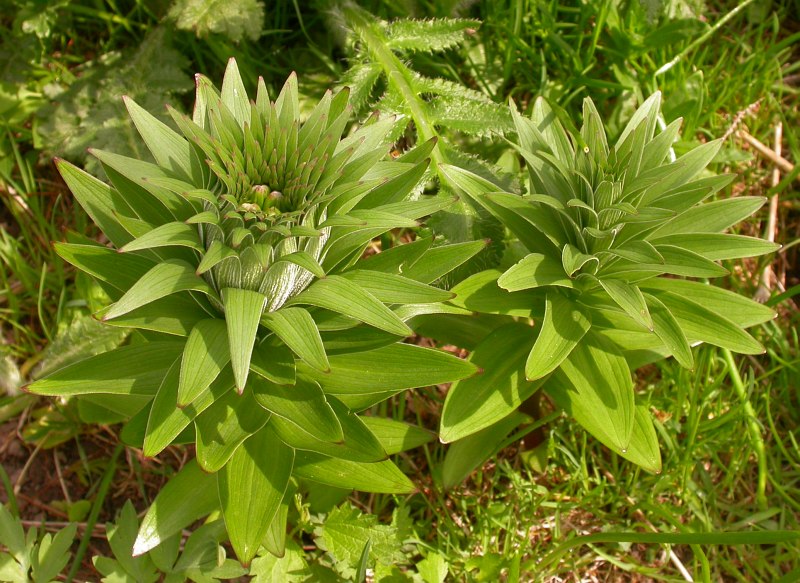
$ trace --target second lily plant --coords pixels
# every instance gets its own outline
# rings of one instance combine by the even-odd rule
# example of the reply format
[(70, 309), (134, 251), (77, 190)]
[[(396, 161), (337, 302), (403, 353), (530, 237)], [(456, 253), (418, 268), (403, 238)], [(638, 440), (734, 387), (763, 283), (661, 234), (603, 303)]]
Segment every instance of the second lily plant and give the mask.
[[(582, 130), (569, 134), (544, 100), (535, 101), (530, 118), (513, 111), (517, 139), (508, 143), (528, 166), (525, 192), (500, 192), (495, 184), (465, 168), (442, 164), (434, 174), (428, 170), (436, 139), (390, 156), (398, 133), (414, 138), (403, 117), (373, 116), (354, 127), (346, 88), (302, 112), (294, 75), (272, 101), (262, 80), (251, 102), (234, 61), (230, 62), (220, 90), (198, 75), (195, 109), (190, 117), (170, 109), (174, 130), (128, 99), (129, 114), (156, 163), (95, 151), (109, 184), (61, 160), (58, 166), (73, 194), (107, 238), (107, 245), (74, 233), (55, 247), (66, 261), (95, 278), (110, 302), (97, 316), (109, 325), (132, 329), (127, 345), (62, 369), (27, 387), (36, 394), (80, 398), (86, 418), (99, 423), (123, 422), (122, 439), (152, 457), (174, 444), (194, 444), (196, 455), (160, 492), (142, 522), (132, 552), (139, 555), (177, 536), (197, 519), (223, 520), (236, 555), (247, 565), (262, 545), (278, 556), (283, 552), (289, 503), (298, 484), (321, 483), (347, 489), (398, 494), (412, 492), (415, 486), (388, 457), (432, 440), (435, 435), (420, 427), (379, 415), (376, 405), (408, 389), (452, 383), (442, 412), (440, 438), (451, 445), (445, 464), (444, 485), (454, 486), (492, 451), (484, 449), (531, 421), (542, 393), (609, 448), (650, 471), (660, 471), (659, 447), (647, 407), (636, 404), (632, 370), (670, 354), (684, 367), (693, 367), (692, 346), (703, 341), (750, 355), (763, 349), (744, 329), (772, 318), (771, 310), (705, 281), (728, 273), (717, 261), (770, 253), (776, 246), (754, 238), (722, 233), (761, 207), (762, 198), (713, 199), (733, 178), (703, 172), (720, 148), (719, 142), (706, 143), (675, 159), (679, 121), (659, 131), (659, 95), (647, 99), (612, 146), (591, 100), (585, 103)], [(442, 279), (484, 249), (486, 241), (448, 243), (420, 228), (423, 219), (451, 206), (458, 198), (502, 222), (507, 232), (503, 263), (442, 290)], [(469, 358), (403, 341), (416, 333), (469, 349)], [(436, 174), (449, 182), (438, 195), (423, 192)], [(374, 254), (373, 240), (396, 241)]]

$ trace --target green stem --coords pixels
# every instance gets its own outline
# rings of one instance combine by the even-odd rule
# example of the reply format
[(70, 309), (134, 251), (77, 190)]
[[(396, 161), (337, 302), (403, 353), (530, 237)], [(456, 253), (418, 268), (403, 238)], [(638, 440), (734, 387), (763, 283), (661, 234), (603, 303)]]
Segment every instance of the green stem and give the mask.
[(599, 533), (576, 537), (563, 543), (543, 559), (539, 566), (540, 571), (546, 567), (556, 562), (568, 551), (586, 544), (599, 543), (644, 543), (667, 544), (712, 545), (774, 544), (793, 541), (800, 539), (800, 531), (790, 530), (783, 531), (716, 532), (700, 533), (639, 533), (635, 532), (613, 533)]
[(691, 52), (705, 42), (719, 30), (723, 26), (745, 8), (751, 4), (754, 0), (745, 0), (729, 12), (713, 25), (708, 31), (698, 38), (672, 59), (661, 67), (655, 72), (654, 76), (657, 77), (667, 72)]
[(722, 349), (723, 357), (727, 365), (729, 375), (734, 389), (738, 397), (742, 402), (747, 422), (747, 428), (753, 449), (757, 459), (758, 471), (756, 498), (757, 503), (760, 509), (765, 510), (768, 506), (765, 493), (767, 478), (767, 462), (763, 438), (756, 413), (747, 395), (746, 389), (732, 354), (729, 349)]
[(117, 468), (117, 460), (125, 447), (118, 443), (110, 459), (98, 489), (97, 495), (87, 520), (86, 526), (77, 551), (72, 564), (66, 578), (66, 583), (72, 583), (79, 569), (89, 544), (94, 527), (98, 519), (99, 515)]

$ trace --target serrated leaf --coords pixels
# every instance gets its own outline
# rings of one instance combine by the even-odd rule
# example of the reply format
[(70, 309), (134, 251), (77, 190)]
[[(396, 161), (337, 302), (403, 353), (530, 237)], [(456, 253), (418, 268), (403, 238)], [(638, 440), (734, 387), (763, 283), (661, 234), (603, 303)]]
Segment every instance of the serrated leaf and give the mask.
[(163, 297), (184, 291), (198, 291), (212, 296), (216, 293), (203, 279), (197, 276), (193, 267), (182, 260), (170, 259), (153, 267), (144, 275), (114, 304), (102, 315), (105, 321), (128, 313), (135, 309), (148, 304)]
[(340, 276), (332, 275), (327, 278), (315, 281), (312, 285), (288, 302), (287, 306), (298, 304), (312, 305), (334, 311), (351, 317), (385, 331), (402, 336), (410, 336), (412, 332), (393, 312), (371, 294), (358, 285)]
[(589, 432), (611, 449), (619, 453), (627, 453), (634, 424), (634, 402), (633, 383), (628, 366), (623, 356), (617, 353), (616, 348), (607, 341), (594, 334), (585, 342), (579, 343), (550, 379), (546, 386), (547, 393)]
[(297, 451), (295, 460), (294, 475), (308, 480), (325, 484), (344, 489), (356, 489), (360, 491), (393, 494), (406, 494), (414, 491), (414, 484), (389, 460), (372, 463), (363, 463), (337, 459), (313, 452), (303, 451)]
[(203, 470), (210, 473), (218, 472), (228, 461), (244, 440), (260, 430), (268, 421), (270, 414), (261, 407), (253, 396), (252, 390), (239, 395), (233, 391), (229, 391), (195, 418), (196, 448), (196, 455), (198, 462)]
[(316, 383), (298, 379), (292, 386), (280, 385), (258, 378), (251, 378), (251, 384), (254, 396), (258, 403), (273, 414), (293, 423), (297, 426), (313, 433), (316, 438), (331, 443), (336, 443), (344, 440), (344, 434), (340, 423), (333, 409), (328, 402), (322, 389)]
[(401, 51), (416, 51), (433, 52), (445, 50), (463, 42), (465, 35), (474, 33), (480, 26), (480, 21), (475, 20), (448, 18), (438, 18), (425, 20), (399, 19), (392, 22), (386, 30), (387, 44), (391, 49)]
[(240, 561), (248, 565), (256, 553), (280, 505), (291, 476), (295, 452), (280, 441), (268, 424), (238, 448), (231, 459), (218, 474), (219, 499), (231, 543)]
[(566, 274), (560, 261), (538, 253), (531, 253), (507, 270), (497, 281), (499, 286), (508, 291), (517, 291), (552, 285), (569, 288), (573, 287), (572, 281)]
[(246, 385), (253, 350), (259, 323), (265, 303), (265, 298), (262, 294), (248, 290), (233, 288), (222, 289), (222, 298), (225, 309), (225, 320), (227, 325), (232, 365), (237, 391), (242, 393)]
[(525, 374), (528, 380), (535, 380), (543, 377), (555, 370), (583, 338), (591, 326), (591, 320), (588, 314), (577, 304), (555, 291), (547, 293), (544, 315), (539, 332), (534, 344), (527, 357), (525, 365)]
[(326, 373), (330, 368), (324, 346), (318, 329), (312, 317), (306, 310), (301, 308), (286, 307), (278, 311), (264, 314), (261, 321), (265, 326), (271, 330), (302, 359), (311, 366)]
[(206, 319), (197, 323), (190, 333), (183, 351), (178, 388), (177, 404), (180, 408), (191, 402), (201, 393), (206, 390), (230, 361), (230, 350), (228, 340), (227, 329), (225, 321), (220, 319)]
[(479, 374), (454, 383), (447, 394), (440, 424), (440, 441), (449, 443), (475, 433), (506, 417), (541, 386), (541, 382), (528, 382), (525, 377), (525, 361), (534, 341), (534, 329), (521, 323), (510, 323), (494, 331), (481, 342), (470, 355), (469, 362), (480, 369)]
[(245, 39), (256, 41), (261, 34), (264, 24), (264, 6), (262, 2), (255, 0), (177, 0), (170, 9), (168, 16), (175, 20), (177, 29), (192, 31), (200, 37), (206, 36), (211, 33), (220, 34), (237, 43)]
[(144, 395), (151, 396), (155, 394), (165, 374), (182, 350), (183, 342), (150, 342), (142, 345), (126, 346), (100, 354), (61, 369), (43, 379), (38, 380), (27, 386), (26, 391), (36, 394), (51, 396), (68, 396), (86, 394)]
[(133, 549), (133, 556), (140, 556), (200, 518), (208, 514), (220, 506), (215, 484), (216, 477), (203, 472), (195, 460), (191, 460), (160, 490), (142, 521)]

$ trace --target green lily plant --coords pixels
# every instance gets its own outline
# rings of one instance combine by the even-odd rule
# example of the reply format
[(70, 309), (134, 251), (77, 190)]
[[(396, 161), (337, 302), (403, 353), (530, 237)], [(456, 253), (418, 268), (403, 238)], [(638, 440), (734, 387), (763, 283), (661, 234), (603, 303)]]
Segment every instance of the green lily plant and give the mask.
[(693, 368), (692, 346), (704, 342), (744, 354), (759, 354), (765, 349), (743, 329), (774, 318), (773, 310), (705, 281), (729, 273), (717, 262), (773, 252), (778, 246), (760, 239), (723, 232), (760, 208), (764, 198), (744, 196), (703, 202), (733, 181), (730, 175), (701, 174), (720, 149), (720, 140), (700, 145), (676, 159), (672, 147), (678, 136), (680, 119), (658, 132), (660, 93), (643, 102), (613, 146), (608, 143), (604, 126), (591, 100), (584, 101), (582, 129), (568, 133), (545, 100), (536, 100), (529, 119), (513, 110), (518, 142), (511, 144), (526, 162), (529, 178), (528, 195), (497, 191), (497, 186), (454, 165), (442, 169), (465, 193), (504, 223), (513, 236), (504, 269), (485, 270), (457, 284), (452, 304), (480, 315), (469, 322), (456, 315), (429, 316), (421, 328), (424, 333), (471, 349), (470, 361), (484, 370), (481, 375), (456, 382), (448, 393), (441, 420), (441, 441), (456, 443), (448, 450), (443, 479), (446, 486), (455, 485), (513, 431), (538, 414), (539, 389), (612, 451), (650, 471), (660, 472), (661, 462), (656, 432), (646, 406), (637, 405), (631, 371), (644, 364), (672, 355), (682, 367)]
[(86, 418), (97, 421), (125, 421), (122, 439), (153, 457), (174, 443), (194, 443), (197, 455), (161, 490), (142, 522), (133, 549), (135, 556), (148, 552), (199, 518), (220, 510), (237, 557), (247, 565), (262, 544), (279, 556), (284, 548), (288, 502), (298, 479), (365, 491), (395, 493), (412, 491), (414, 486), (387, 456), (431, 440), (433, 434), (402, 422), (358, 413), (408, 388), (455, 381), (473, 375), (477, 366), (443, 352), (401, 342), (413, 333), (406, 321), (423, 313), (464, 310), (444, 305), (454, 294), (429, 285), (482, 249), (484, 242), (440, 246), (424, 237), (366, 258), (364, 252), (372, 240), (392, 230), (417, 228), (420, 219), (452, 204), (454, 197), (422, 195), (420, 184), (435, 142), (424, 143), (395, 159), (388, 156), (392, 133), (403, 120), (373, 117), (351, 132), (347, 90), (327, 94), (302, 120), (296, 76), (292, 75), (273, 102), (260, 79), (255, 100), (250, 102), (235, 62), (231, 59), (219, 92), (206, 77), (198, 76), (195, 107), (191, 118), (169, 108), (176, 132), (128, 99), (129, 114), (156, 163), (93, 150), (111, 184), (106, 184), (62, 160), (56, 163), (72, 193), (109, 240), (109, 247), (76, 234), (55, 246), (60, 257), (96, 279), (113, 302), (98, 315), (106, 324), (134, 329), (129, 344), (64, 368), (26, 387), (33, 394), (80, 398)]

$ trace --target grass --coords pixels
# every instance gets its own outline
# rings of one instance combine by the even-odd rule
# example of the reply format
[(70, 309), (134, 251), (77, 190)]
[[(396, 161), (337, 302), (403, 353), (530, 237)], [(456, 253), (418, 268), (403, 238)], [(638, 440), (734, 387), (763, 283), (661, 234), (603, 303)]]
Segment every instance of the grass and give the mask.
[[(705, 581), (791, 581), (800, 578), (800, 545), (796, 542), (736, 544), (669, 544), (653, 542), (603, 542), (598, 536), (554, 559), (556, 549), (584, 534), (758, 532), (800, 529), (800, 445), (795, 435), (800, 419), (796, 382), (800, 375), (800, 341), (798, 337), (798, 202), (795, 177), (770, 187), (770, 166), (732, 135), (718, 166), (740, 174), (734, 192), (780, 197), (778, 238), (785, 246), (772, 263), (787, 289), (772, 289), (779, 318), (757, 330), (767, 352), (759, 357), (737, 357), (711, 346), (695, 348), (696, 368), (688, 372), (668, 362), (639, 371), (639, 397), (655, 415), (664, 460), (661, 475), (649, 475), (616, 458), (562, 415), (544, 428), (542, 444), (532, 449), (506, 448), (454, 490), (443, 492), (429, 476), (440, 471), (443, 449), (435, 444), (400, 461), (422, 491), (401, 501), (383, 496), (353, 498), (355, 502), (387, 519), (399, 504), (410, 513), (413, 544), (403, 548), (408, 564), (441, 554), (454, 581), (690, 580)], [(623, 119), (637, 98), (658, 89), (665, 93), (665, 122), (683, 115), (686, 135), (704, 141), (741, 128), (770, 145), (775, 122), (784, 122), (784, 158), (800, 160), (796, 80), (798, 75), (796, 1), (773, 2), (769, 11), (758, 3), (707, 2), (706, 21), (676, 19), (670, 27), (653, 30), (640, 2), (567, 4), (540, 0), (486, 1), (474, 3), (465, 13), (485, 22), (460, 51), (410, 57), (416, 71), (465, 83), (502, 103), (512, 98), (524, 107), (539, 93), (554, 99), (574, 121), (583, 96), (589, 95), (612, 118)], [(33, 41), (23, 78), (0, 77), (4, 85), (22, 84), (33, 94), (8, 115), (0, 139), (0, 222), (0, 324), (4, 353), (26, 379), (45, 349), (92, 300), (86, 282), (76, 282), (48, 242), (64, 239), (64, 228), (91, 235), (86, 217), (73, 205), (48, 161), (40, 159), (35, 111), (44, 105), (48, 83), (71, 84), (73, 67), (98, 54), (135, 47), (164, 16), (137, 2), (76, 2), (57, 12), (51, 33)], [(272, 85), (294, 68), (314, 79), (304, 90), (332, 83), (346, 69), (341, 48), (328, 32), (325, 5), (283, 1), (268, 13), (260, 43), (234, 43), (217, 34), (200, 39), (187, 30), (175, 33), (174, 46), (186, 60), (186, 72), (201, 71), (218, 79), (228, 57), (235, 56), (247, 80), (263, 74)], [(0, 418), (5, 420), (0, 456), (13, 484), (25, 455), (54, 432), (67, 436), (55, 451), (64, 457), (66, 480), (55, 481), (42, 510), (28, 505), (28, 519), (62, 520), (51, 503), (73, 487), (87, 500), (96, 500), (116, 444), (105, 431), (92, 433), (74, 422), (75, 408), (42, 403), (16, 410), (13, 399), (0, 403)], [(92, 508), (92, 519), (113, 519), (124, 491), (144, 505), (165, 475), (184, 458), (178, 449), (162, 464), (129, 453), (119, 459), (106, 503)], [(393, 3), (377, 0), (362, 4), (383, 18), (402, 16), (410, 3), (418, 16), (449, 16), (456, 2)], [(415, 415), (420, 422), (434, 428), (442, 396), (432, 390), (391, 406), (397, 416)], [(752, 296), (756, 289), (760, 265), (738, 266), (725, 285)], [(36, 497), (42, 475), (23, 475), (18, 485), (23, 494)], [(3, 40), (12, 42), (21, 25), (3, 16)], [(752, 235), (763, 231), (764, 215), (741, 229)], [(86, 538), (89, 552), (107, 552), (100, 541)]]

